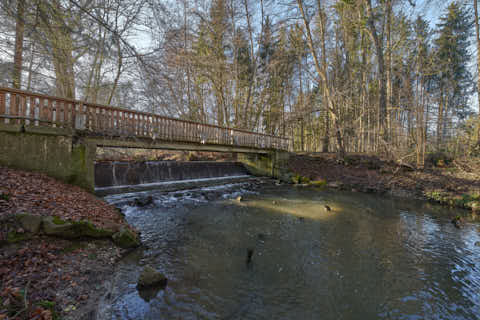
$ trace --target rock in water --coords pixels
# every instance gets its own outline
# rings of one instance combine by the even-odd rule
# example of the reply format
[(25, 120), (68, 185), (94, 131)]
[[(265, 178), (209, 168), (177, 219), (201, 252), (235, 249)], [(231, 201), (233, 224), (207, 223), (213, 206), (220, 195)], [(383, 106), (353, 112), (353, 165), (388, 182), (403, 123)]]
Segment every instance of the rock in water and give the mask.
[(142, 272), (138, 280), (137, 287), (139, 290), (157, 287), (165, 288), (167, 284), (168, 281), (166, 277), (161, 273), (155, 270), (155, 269), (150, 266), (146, 266)]
[(239, 197), (236, 197), (236, 201), (241, 202), (242, 201), (242, 197), (241, 196), (237, 196)]
[(331, 211), (331, 209), (328, 205), (324, 205), (324, 206), (326, 210), (327, 211)]
[(114, 234), (113, 233), (112, 239), (114, 243), (118, 246), (122, 248), (128, 249), (129, 248), (134, 248), (140, 246), (140, 242), (138, 238), (134, 233), (129, 230), (125, 228), (122, 228), (122, 229)]
[(458, 216), (454, 218), (453, 218), (451, 222), (452, 222), (452, 223), (455, 227), (460, 229), (463, 225), (463, 221), (462, 217)]
[(140, 207), (144, 207), (153, 203), (153, 198), (152, 196), (148, 196), (148, 197), (142, 199), (136, 198), (134, 200), (134, 205)]
[(249, 265), (251, 263), (254, 250), (250, 248), (247, 249), (247, 253), (246, 264)]

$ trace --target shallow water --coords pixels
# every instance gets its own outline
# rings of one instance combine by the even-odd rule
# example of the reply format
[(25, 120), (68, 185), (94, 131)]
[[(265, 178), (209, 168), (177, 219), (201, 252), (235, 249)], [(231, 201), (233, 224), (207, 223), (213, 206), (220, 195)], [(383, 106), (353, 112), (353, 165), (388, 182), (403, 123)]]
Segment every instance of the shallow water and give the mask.
[[(450, 221), (452, 217), (466, 212), (442, 208), (425, 202), (361, 194), (325, 191), (287, 186), (266, 187), (260, 194), (247, 194), (242, 202), (226, 199), (206, 201), (201, 193), (189, 192), (166, 195), (154, 194), (156, 206), (149, 208), (136, 208), (123, 204), (128, 221), (142, 231), (142, 239), (149, 249), (135, 251), (117, 267), (112, 300), (112, 319), (480, 319), (480, 248), (474, 245), (480, 240), (479, 223), (469, 221), (463, 229), (456, 229)], [(139, 293), (135, 287), (140, 272), (146, 263), (163, 272), (169, 280), (166, 290)], [(236, 197), (242, 186), (226, 186), (226, 198)], [(134, 194), (106, 199), (118, 203)], [(253, 249), (252, 262), (246, 263), (247, 249)]]

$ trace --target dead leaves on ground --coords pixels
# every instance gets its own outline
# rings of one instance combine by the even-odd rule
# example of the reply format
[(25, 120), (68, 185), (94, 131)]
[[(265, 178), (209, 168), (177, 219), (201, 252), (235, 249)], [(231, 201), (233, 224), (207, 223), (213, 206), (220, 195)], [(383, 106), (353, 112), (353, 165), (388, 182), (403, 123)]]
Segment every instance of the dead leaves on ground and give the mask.
[(88, 219), (101, 228), (107, 222), (120, 222), (121, 218), (115, 208), (87, 192), (78, 187), (62, 183), (54, 179), (43, 174), (22, 171), (5, 168), (0, 168), (0, 193), (6, 197), (0, 197), (0, 215), (7, 213), (21, 213), (25, 212), (34, 214), (58, 216), (65, 220), (71, 219), (76, 221)]

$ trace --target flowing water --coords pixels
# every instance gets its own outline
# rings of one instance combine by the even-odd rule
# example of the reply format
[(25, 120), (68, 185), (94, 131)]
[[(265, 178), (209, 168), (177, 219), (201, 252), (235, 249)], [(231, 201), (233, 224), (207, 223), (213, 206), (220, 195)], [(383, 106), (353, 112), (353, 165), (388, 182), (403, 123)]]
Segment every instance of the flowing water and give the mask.
[[(452, 217), (466, 212), (442, 208), (425, 202), (353, 193), (336, 192), (288, 186), (266, 186), (258, 193), (248, 192), (239, 184), (198, 191), (187, 191), (171, 194), (151, 193), (155, 199), (155, 206), (143, 208), (129, 206), (128, 201), (139, 194), (109, 196), (107, 200), (122, 206), (129, 222), (142, 232), (142, 239), (148, 248), (135, 251), (118, 265), (109, 305), (111, 313), (103, 313), (110, 319), (480, 319), (480, 248), (474, 244), (480, 240), (479, 223), (468, 219), (463, 229), (458, 229), (450, 222)], [(164, 273), (169, 281), (165, 290), (138, 292), (135, 284), (143, 266), (148, 264)], [(225, 195), (214, 201), (205, 201), (207, 192), (221, 192)], [(253, 250), (251, 262), (247, 263), (247, 250)], [(245, 201), (232, 200), (242, 192)]]

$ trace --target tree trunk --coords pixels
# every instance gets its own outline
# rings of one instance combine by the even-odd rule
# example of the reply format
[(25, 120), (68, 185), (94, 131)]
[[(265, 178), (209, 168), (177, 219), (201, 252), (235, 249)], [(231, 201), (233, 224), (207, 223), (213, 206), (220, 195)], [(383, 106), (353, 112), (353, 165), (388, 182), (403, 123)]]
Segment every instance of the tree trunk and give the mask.
[(15, 33), (15, 44), (14, 63), (12, 75), (12, 86), (15, 88), (20, 89), (22, 80), (22, 72), (23, 50), (23, 42), (25, 25), (24, 22), (25, 0), (17, 0), (16, 30)]
[(388, 130), (391, 130), (389, 134), (391, 137), (392, 133), (392, 119), (393, 92), (392, 75), (392, 45), (391, 36), (392, 14), (392, 0), (386, 0), (386, 35), (387, 39), (386, 44), (386, 82), (386, 108), (387, 126)]
[[(324, 16), (322, 9), (320, 0), (317, 0), (317, 4), (319, 9), (320, 27), (321, 44), (322, 54), (322, 66), (324, 70), (327, 70), (327, 59), (325, 30), (326, 26), (326, 15)], [(325, 111), (325, 133), (323, 141), (323, 147), (322, 152), (328, 152), (329, 148), (330, 132), (330, 112), (328, 106), (327, 98), (324, 89), (323, 96), (323, 104), (326, 106)]]
[(386, 142), (390, 141), (389, 140), (388, 133), (388, 127), (386, 121), (387, 108), (386, 93), (386, 77), (384, 56), (382, 39), (379, 38), (375, 25), (371, 0), (366, 0), (366, 5), (368, 17), (367, 23), (369, 27), (369, 33), (375, 47), (377, 57), (379, 78), (379, 86), (378, 123), (379, 134), (384, 136), (383, 137)]
[(318, 82), (323, 84), (327, 101), (327, 105), (332, 115), (334, 125), (336, 133), (338, 148), (339, 157), (344, 158), (345, 156), (345, 152), (342, 134), (341, 129), (339, 125), (332, 94), (331, 95), (330, 89), (328, 84), (327, 71), (322, 68), (319, 61), (317, 53), (314, 46), (313, 39), (311, 32), (310, 27), (305, 14), (302, 0), (297, 0), (297, 4), (302, 16), (302, 20), (304, 24), (306, 30), (307, 40), (308, 46), (312, 55), (314, 62), (315, 68), (320, 78)]

